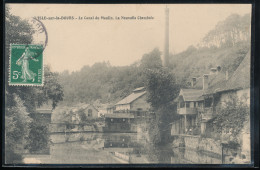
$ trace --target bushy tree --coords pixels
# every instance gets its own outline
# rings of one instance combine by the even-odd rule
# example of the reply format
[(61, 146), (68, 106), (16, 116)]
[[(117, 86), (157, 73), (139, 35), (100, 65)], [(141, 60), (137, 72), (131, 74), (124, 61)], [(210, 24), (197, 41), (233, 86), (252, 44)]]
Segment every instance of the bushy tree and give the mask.
[(87, 119), (87, 117), (85, 113), (85, 110), (81, 108), (81, 109), (78, 110), (78, 112), (80, 119), (81, 123), (85, 122)]
[[(63, 96), (62, 88), (57, 82), (57, 76), (48, 69), (45, 69), (45, 85), (42, 87), (13, 86), (8, 86), (8, 76), (9, 72), (5, 70), (5, 99), (6, 103), (5, 108), (5, 118), (6, 122), (5, 126), (6, 134), (5, 138), (6, 152), (6, 163), (11, 163), (19, 161), (22, 161), (17, 159), (22, 159), (17, 150), (17, 146), (21, 144), (25, 146), (28, 141), (28, 138), (26, 138), (30, 132), (32, 123), (28, 113), (34, 113), (37, 105), (39, 106), (49, 99), (53, 101), (53, 109), (57, 104), (58, 102), (62, 100)], [(12, 15), (8, 6), (7, 5), (5, 16), (6, 21), (5, 24), (5, 69), (8, 70), (9, 63), (10, 49), (10, 44), (30, 44), (32, 43), (34, 31), (31, 26), (26, 20), (22, 20), (20, 17)], [(13, 153), (18, 154), (18, 155), (14, 157)], [(42, 135), (44, 133), (38, 133)]]
[[(20, 153), (24, 148), (26, 144), (26, 139), (28, 139), (28, 137), (30, 130), (30, 126), (32, 119), (30, 118), (26, 108), (23, 103), (23, 102), (19, 97), (19, 96), (15, 94), (11, 94), (12, 96), (12, 107), (6, 107), (5, 118), (5, 155), (6, 163), (21, 163), (22, 159)], [(10, 94), (6, 94), (9, 96), (10, 98)]]
[(244, 127), (245, 123), (251, 121), (249, 120), (250, 116), (250, 109), (246, 102), (242, 99), (240, 97), (239, 99), (237, 95), (230, 95), (228, 99), (222, 105), (219, 109), (217, 114), (213, 122), (213, 126), (216, 133), (222, 134), (225, 133), (230, 134), (231, 140), (234, 142), (238, 142), (238, 137), (241, 131)]
[(153, 119), (150, 125), (150, 136), (152, 141), (156, 144), (160, 144), (165, 143), (169, 141), (171, 125), (170, 123), (173, 121), (175, 113), (176, 107), (173, 101), (177, 96), (179, 91), (179, 87), (175, 80), (175, 78), (173, 74), (166, 68), (159, 68), (161, 69), (156, 69), (152, 70), (150, 69), (146, 70), (147, 80), (146, 86), (147, 92), (147, 101), (152, 104), (151, 105), (153, 108), (155, 112), (155, 119)]
[(143, 55), (142, 60), (141, 58), (141, 63), (140, 67), (144, 69), (150, 69), (161, 68), (162, 66), (161, 53), (158, 48), (155, 48), (154, 50), (149, 53)]

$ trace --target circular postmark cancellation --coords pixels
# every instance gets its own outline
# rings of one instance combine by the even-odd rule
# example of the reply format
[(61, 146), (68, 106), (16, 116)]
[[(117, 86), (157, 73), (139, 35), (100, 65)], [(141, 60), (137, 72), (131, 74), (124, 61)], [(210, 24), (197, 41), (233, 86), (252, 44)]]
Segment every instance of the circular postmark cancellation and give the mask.
[(16, 86), (43, 86), (44, 82), (43, 52), (47, 46), (48, 40), (48, 35), (45, 27), (43, 23), (39, 20), (34, 18), (28, 20), (28, 22), (31, 26), (33, 30), (32, 38), (33, 38), (32, 44), (10, 44), (10, 50), (9, 73), (9, 85)]

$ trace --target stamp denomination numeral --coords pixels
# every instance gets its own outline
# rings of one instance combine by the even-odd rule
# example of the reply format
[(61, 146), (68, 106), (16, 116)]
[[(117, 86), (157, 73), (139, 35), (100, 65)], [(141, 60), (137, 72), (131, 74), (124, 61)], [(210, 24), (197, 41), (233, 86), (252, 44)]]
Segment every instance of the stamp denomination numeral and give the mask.
[(15, 71), (13, 71), (13, 79), (18, 79), (19, 75), (21, 74), (21, 72)]

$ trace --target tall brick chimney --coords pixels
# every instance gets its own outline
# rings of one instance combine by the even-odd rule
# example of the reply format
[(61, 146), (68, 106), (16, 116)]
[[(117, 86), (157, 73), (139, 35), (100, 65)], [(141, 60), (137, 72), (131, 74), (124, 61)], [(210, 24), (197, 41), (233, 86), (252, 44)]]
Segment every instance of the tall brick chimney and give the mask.
[(207, 90), (208, 88), (208, 81), (209, 75), (208, 74), (204, 74), (203, 77), (203, 90)]
[(162, 62), (163, 60), (163, 66), (166, 67), (168, 66), (169, 62), (169, 7), (168, 9), (166, 5), (165, 12), (165, 35), (164, 50), (163, 57)]

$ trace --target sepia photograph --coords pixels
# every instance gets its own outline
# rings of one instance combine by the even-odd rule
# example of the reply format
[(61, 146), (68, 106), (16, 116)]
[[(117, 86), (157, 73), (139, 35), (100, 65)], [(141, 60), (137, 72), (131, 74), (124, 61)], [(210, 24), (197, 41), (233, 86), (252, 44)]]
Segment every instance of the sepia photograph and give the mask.
[(35, 165), (146, 165), (157, 164), (166, 165), (195, 164), (220, 165), (252, 165), (252, 134), (250, 130), (250, 109), (252, 102), (250, 98), (251, 44), (252, 4), (87, 4), (5, 3), (5, 40), (5, 55), (4, 114), (4, 165), (22, 165), (26, 166)]

